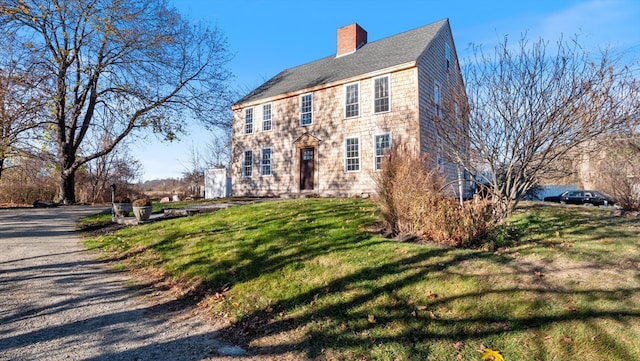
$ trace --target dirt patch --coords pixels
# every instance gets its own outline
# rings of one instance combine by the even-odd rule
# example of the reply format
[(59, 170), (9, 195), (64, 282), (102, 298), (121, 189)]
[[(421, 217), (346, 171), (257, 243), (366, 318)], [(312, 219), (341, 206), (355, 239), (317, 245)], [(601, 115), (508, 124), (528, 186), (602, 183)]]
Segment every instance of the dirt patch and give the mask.
[(102, 222), (98, 222), (90, 225), (81, 226), (78, 230), (83, 237), (92, 237), (108, 235), (112, 234), (118, 230), (127, 227), (127, 225), (120, 224), (109, 221)]
[(541, 290), (560, 290), (565, 291), (589, 289), (610, 290), (622, 288), (636, 287), (639, 274), (639, 268), (636, 264), (628, 267), (598, 264), (587, 262), (580, 262), (560, 257), (551, 259), (533, 255), (515, 257), (499, 265), (492, 263), (485, 264), (481, 261), (473, 260), (466, 261), (460, 264), (460, 273), (480, 277), (492, 284), (500, 284), (504, 287), (522, 289), (534, 287)]

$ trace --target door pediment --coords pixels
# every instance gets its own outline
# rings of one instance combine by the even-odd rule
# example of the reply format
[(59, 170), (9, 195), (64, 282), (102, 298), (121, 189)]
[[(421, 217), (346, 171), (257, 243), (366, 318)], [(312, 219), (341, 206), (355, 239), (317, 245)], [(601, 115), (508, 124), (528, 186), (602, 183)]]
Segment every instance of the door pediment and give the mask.
[(316, 147), (322, 140), (316, 136), (308, 132), (305, 132), (293, 142), (295, 143), (297, 147)]

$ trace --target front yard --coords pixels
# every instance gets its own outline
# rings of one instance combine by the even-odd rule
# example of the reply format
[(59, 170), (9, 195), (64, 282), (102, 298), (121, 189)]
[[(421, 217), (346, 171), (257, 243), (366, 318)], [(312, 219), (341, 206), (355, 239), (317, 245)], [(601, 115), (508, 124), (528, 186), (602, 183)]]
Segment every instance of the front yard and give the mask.
[(171, 285), (179, 296), (195, 301), (228, 324), (220, 334), (248, 348), (251, 353), (305, 359), (342, 360), (481, 360), (481, 348), (499, 349), (505, 360), (640, 360), (640, 224), (637, 218), (620, 217), (609, 210), (527, 204), (511, 220), (512, 233), (520, 234), (519, 241), (497, 251), (451, 249), (386, 240), (376, 233), (376, 205), (367, 199), (306, 199), (271, 201), (233, 207), (213, 213), (121, 229), (112, 234), (86, 239), (86, 244), (114, 261), (114, 267), (145, 272), (166, 285)]

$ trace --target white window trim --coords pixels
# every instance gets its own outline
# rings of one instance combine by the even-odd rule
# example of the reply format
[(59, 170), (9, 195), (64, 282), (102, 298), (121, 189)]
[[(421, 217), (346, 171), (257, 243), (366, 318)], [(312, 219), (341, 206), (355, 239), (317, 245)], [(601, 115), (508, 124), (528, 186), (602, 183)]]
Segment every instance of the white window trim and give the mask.
[[(267, 103), (262, 105), (262, 124), (261, 128), (262, 132), (271, 132), (273, 129), (273, 107), (272, 103)], [(271, 128), (267, 130), (264, 129), (265, 120), (264, 115), (264, 109), (267, 104), (270, 108), (270, 113), (271, 119), (270, 117)]]
[[(343, 146), (344, 158), (344, 172), (347, 173), (357, 173), (362, 171), (362, 145), (361, 141), (360, 136), (348, 136), (344, 138)], [(358, 170), (348, 170), (347, 157), (347, 140), (349, 140), (350, 139), (357, 139), (358, 141)]]
[(374, 172), (379, 172), (383, 169), (376, 169), (376, 164), (377, 166), (376, 159), (377, 155), (376, 150), (376, 137), (379, 136), (388, 135), (389, 137), (389, 149), (391, 148), (393, 143), (392, 138), (392, 131), (387, 131), (389, 132), (385, 132), (374, 134), (372, 138), (373, 156), (373, 168)]
[[(346, 120), (347, 119), (360, 117), (361, 113), (361, 91), (360, 82), (358, 81), (359, 82), (355, 82), (349, 83), (344, 85), (343, 90), (344, 88), (343, 107), (344, 110), (343, 115)], [(358, 86), (357, 87), (357, 91), (358, 95), (357, 100), (357, 115), (347, 116), (347, 89), (349, 86), (353, 86), (354, 85)]]
[[(251, 178), (253, 175), (253, 170), (255, 161), (254, 157), (254, 153), (252, 149), (245, 149), (244, 151), (243, 149), (242, 168), (242, 177), (245, 178)], [(246, 166), (245, 168), (246, 162), (246, 156), (247, 152), (251, 152), (251, 175), (247, 176), (246, 171)]]
[[(312, 91), (311, 93), (307, 93), (299, 95), (299, 125), (302, 126), (309, 126), (313, 124), (314, 112), (313, 107), (314, 109), (314, 99)], [(302, 121), (302, 98), (306, 96), (311, 96), (311, 122), (308, 124), (303, 124)]]
[[(390, 74), (386, 74), (384, 75), (378, 76), (372, 79), (372, 94), (371, 98), (372, 106), (372, 113), (375, 114), (382, 114), (386, 113), (391, 112), (392, 106), (392, 98), (391, 83), (391, 79)], [(387, 78), (388, 92), (388, 99), (389, 105), (388, 110), (384, 111), (376, 112), (375, 107), (375, 99), (376, 101), (375, 94), (375, 83), (376, 79), (380, 79), (381, 78)]]
[[(244, 126), (243, 133), (246, 134), (253, 134), (254, 132), (255, 118), (255, 110), (253, 107), (249, 107), (244, 109)], [(248, 111), (251, 110), (251, 132), (247, 132), (247, 111)]]
[[(261, 149), (260, 156), (260, 176), (263, 177), (269, 177), (273, 175), (273, 152), (271, 147), (265, 147)], [(264, 162), (263, 164), (264, 157), (263, 159), (264, 152), (267, 148), (268, 149), (270, 153), (269, 164), (270, 173), (268, 174), (264, 174), (263, 171)]]

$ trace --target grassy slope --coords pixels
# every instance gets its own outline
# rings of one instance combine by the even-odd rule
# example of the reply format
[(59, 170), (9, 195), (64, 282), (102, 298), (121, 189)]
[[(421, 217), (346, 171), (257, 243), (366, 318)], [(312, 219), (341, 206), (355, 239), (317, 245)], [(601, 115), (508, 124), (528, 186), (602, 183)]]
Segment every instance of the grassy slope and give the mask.
[(141, 268), (187, 288), (190, 295), (218, 316), (229, 319), (229, 326), (221, 333), (252, 346), (252, 352), (270, 354), (298, 353), (306, 358), (405, 360), (479, 360), (481, 346), (500, 349), (506, 360), (640, 360), (640, 315), (638, 231), (637, 221), (614, 216), (608, 211), (578, 207), (528, 207), (512, 218), (513, 228), (522, 234), (519, 244), (492, 254), (479, 250), (457, 250), (391, 241), (375, 235), (375, 206), (371, 201), (351, 199), (309, 199), (268, 202), (230, 208), (211, 214), (166, 221), (124, 229), (113, 235), (87, 240), (89, 245), (121, 259), (121, 268)]

